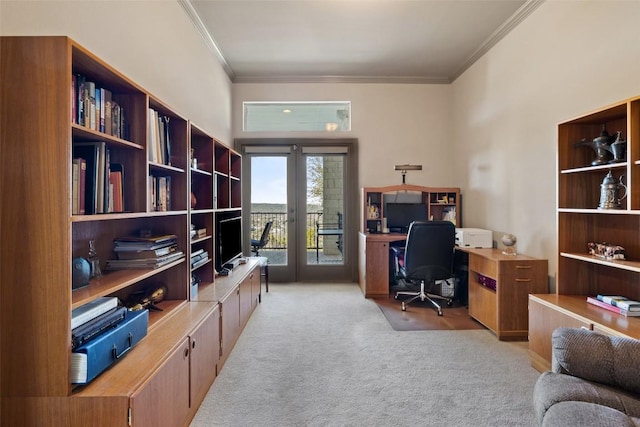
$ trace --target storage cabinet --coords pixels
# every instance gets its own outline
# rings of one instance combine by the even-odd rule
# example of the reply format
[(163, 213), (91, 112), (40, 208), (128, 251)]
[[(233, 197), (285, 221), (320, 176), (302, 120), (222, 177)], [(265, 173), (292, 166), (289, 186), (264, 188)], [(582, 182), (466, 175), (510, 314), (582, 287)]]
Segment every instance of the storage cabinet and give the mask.
[[(588, 304), (585, 297), (599, 294), (622, 295), (637, 301), (640, 297), (640, 98), (631, 98), (559, 124), (558, 129), (558, 246), (559, 251), (556, 290), (555, 295), (531, 295), (530, 300), (530, 318), (536, 327), (530, 330), (530, 352), (532, 363), (537, 369), (546, 369), (550, 364), (550, 343), (552, 330), (560, 326), (571, 326), (577, 324), (591, 329), (605, 331), (610, 334), (640, 338), (640, 319), (622, 316)], [(626, 142), (626, 157), (620, 161), (596, 161), (596, 149), (580, 141), (591, 142), (602, 133), (603, 126), (613, 136), (620, 130)], [(627, 187), (627, 198), (622, 198), (620, 209), (598, 209), (603, 196), (601, 185), (609, 171), (617, 182), (622, 178)], [(625, 248), (626, 260), (608, 260), (589, 254), (587, 246), (589, 242), (619, 245)]]
[(384, 227), (383, 220), (386, 216), (385, 208), (387, 203), (420, 203), (426, 205), (426, 214), (424, 220), (451, 220), (457, 227), (462, 227), (460, 201), (460, 188), (444, 188), (428, 187), (406, 184), (383, 187), (362, 187), (361, 201), (361, 216), (362, 220), (360, 230), (364, 233), (381, 233)]
[[(206, 134), (182, 115), (69, 38), (57, 37), (2, 37), (0, 41), (0, 113), (0, 193), (2, 238), (0, 244), (2, 296), (0, 300), (0, 368), (2, 404), (1, 425), (107, 425), (184, 425), (192, 417), (215, 376), (220, 352), (220, 317), (217, 298), (197, 300), (191, 297), (191, 277), (194, 273), (204, 289), (216, 287), (212, 261), (192, 268), (188, 258), (202, 248), (215, 257), (213, 217), (217, 208), (241, 210), (241, 157), (227, 146)], [(163, 300), (157, 304), (161, 311), (150, 311), (148, 335), (120, 360), (89, 384), (78, 388), (70, 383), (71, 310), (102, 296), (115, 296), (125, 301), (132, 293), (160, 284), (168, 288)], [(113, 239), (147, 230), (154, 234), (176, 234), (178, 248), (186, 257), (154, 269), (107, 270), (106, 261), (115, 257)], [(89, 142), (102, 146), (115, 170), (123, 171), (121, 209), (115, 209), (115, 195), (108, 191), (109, 176), (105, 172), (102, 190), (90, 191), (90, 197), (80, 198), (74, 180), (74, 147)], [(122, 120), (95, 115), (93, 124), (80, 119), (76, 86), (79, 76), (108, 92)], [(72, 258), (88, 256), (88, 240), (95, 240), (103, 276), (91, 279), (89, 285), (72, 290)], [(153, 126), (156, 114), (164, 119), (164, 137), (171, 142), (163, 157), (157, 157)], [(193, 239), (191, 225), (207, 231)], [(79, 211), (81, 200), (85, 200), (85, 214)], [(190, 205), (192, 192), (197, 204)], [(197, 168), (191, 161), (198, 157)]]
[(528, 330), (527, 298), (530, 293), (548, 292), (548, 260), (538, 259), (523, 255), (504, 255), (500, 249), (486, 249), (456, 248), (469, 254), (469, 315), (477, 320), (493, 332), (501, 340), (527, 340)]
[(389, 263), (391, 258), (389, 253), (390, 247), (390, 243), (394, 241), (405, 241), (406, 235), (396, 233), (384, 234), (375, 234), (359, 233), (360, 245), (359, 258), (359, 284), (365, 297), (369, 298), (378, 297), (384, 297), (388, 296), (389, 292), (390, 268)]

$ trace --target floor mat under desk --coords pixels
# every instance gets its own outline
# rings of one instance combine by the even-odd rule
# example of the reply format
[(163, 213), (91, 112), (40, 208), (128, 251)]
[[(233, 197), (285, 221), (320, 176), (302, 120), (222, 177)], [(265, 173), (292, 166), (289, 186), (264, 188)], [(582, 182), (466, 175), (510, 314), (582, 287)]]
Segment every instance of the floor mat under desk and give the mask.
[(401, 309), (401, 299), (396, 300), (393, 294), (386, 298), (374, 298), (373, 300), (378, 306), (393, 329), (399, 331), (432, 330), (458, 330), (481, 329), (485, 328), (481, 324), (470, 317), (466, 306), (456, 306), (448, 307), (444, 301), (440, 304), (442, 308), (443, 316), (438, 316), (436, 311), (428, 301), (414, 300), (403, 313)]

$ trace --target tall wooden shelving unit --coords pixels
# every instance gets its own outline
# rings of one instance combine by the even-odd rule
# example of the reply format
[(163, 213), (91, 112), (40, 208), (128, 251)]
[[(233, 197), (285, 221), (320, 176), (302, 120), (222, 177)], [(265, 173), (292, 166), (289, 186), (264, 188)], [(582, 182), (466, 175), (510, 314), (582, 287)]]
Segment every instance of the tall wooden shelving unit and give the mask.
[[(2, 260), (0, 302), (0, 341), (1, 425), (67, 425), (71, 426), (184, 425), (192, 418), (221, 365), (221, 298), (237, 292), (242, 282), (252, 283), (254, 265), (250, 263), (233, 279), (224, 279), (217, 288), (212, 261), (192, 271), (189, 260), (192, 251), (204, 248), (214, 257), (214, 214), (221, 207), (240, 209), (240, 155), (210, 136), (161, 101), (68, 37), (1, 37), (0, 118), (0, 203), (0, 256)], [(74, 387), (70, 380), (71, 338), (71, 310), (101, 296), (116, 296), (125, 300), (130, 293), (157, 283), (166, 284), (168, 291), (164, 300), (158, 304), (162, 311), (150, 311), (148, 335), (122, 359), (86, 386)], [(111, 161), (124, 165), (124, 213), (72, 215), (72, 144), (83, 141), (104, 141), (110, 150)], [(155, 234), (175, 234), (185, 258), (157, 269), (109, 271), (86, 286), (72, 291), (72, 258), (87, 255), (89, 239), (95, 239), (103, 270), (107, 259), (113, 258), (113, 239), (142, 229), (149, 229)], [(72, 122), (72, 74), (82, 74), (113, 93), (113, 99), (124, 108), (129, 133), (125, 140)], [(171, 165), (150, 162), (147, 140), (149, 107), (171, 118)], [(149, 181), (151, 176), (170, 176), (171, 210), (160, 212), (151, 210)], [(197, 274), (204, 290), (211, 289), (199, 298), (191, 298), (191, 273)], [(207, 229), (206, 236), (190, 239), (190, 224)], [(198, 169), (189, 164), (191, 148), (198, 157)], [(190, 192), (196, 195), (197, 203), (191, 208)], [(255, 286), (248, 298), (257, 299)]]
[[(529, 299), (529, 333), (530, 353), (533, 366), (540, 370), (549, 369), (551, 358), (551, 333), (558, 326), (583, 327), (609, 334), (640, 338), (640, 319), (615, 314), (586, 303), (586, 297), (599, 294), (622, 295), (640, 301), (640, 97), (625, 100), (558, 125), (558, 201), (557, 218), (559, 254), (555, 294), (531, 295)], [(575, 144), (583, 139), (590, 141), (599, 135), (604, 124), (611, 135), (620, 130), (627, 141), (626, 161), (592, 166), (595, 155), (588, 147), (576, 147)], [(598, 209), (601, 183), (610, 170), (617, 180), (622, 175), (628, 188), (628, 196), (622, 200), (622, 209)], [(587, 242), (616, 244), (625, 247), (626, 261), (609, 261), (588, 254)]]

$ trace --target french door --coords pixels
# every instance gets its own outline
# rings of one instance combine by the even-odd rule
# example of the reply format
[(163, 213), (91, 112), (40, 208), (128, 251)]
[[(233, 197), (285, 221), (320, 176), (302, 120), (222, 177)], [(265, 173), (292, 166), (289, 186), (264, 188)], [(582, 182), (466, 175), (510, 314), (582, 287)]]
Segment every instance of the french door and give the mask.
[(243, 156), (243, 229), (246, 254), (252, 250), (251, 242), (259, 240), (267, 223), (272, 223), (265, 247), (257, 248), (257, 255), (268, 258), (270, 280), (281, 282), (306, 281), (342, 281), (355, 280), (356, 248), (357, 242), (353, 228), (357, 218), (357, 187), (355, 183), (355, 140), (273, 140), (237, 140)]

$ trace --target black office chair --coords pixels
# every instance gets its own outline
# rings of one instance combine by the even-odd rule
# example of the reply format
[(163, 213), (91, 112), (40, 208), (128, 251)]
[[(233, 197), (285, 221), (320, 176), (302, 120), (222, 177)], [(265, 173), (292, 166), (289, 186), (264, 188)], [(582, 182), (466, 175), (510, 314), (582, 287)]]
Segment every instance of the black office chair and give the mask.
[(436, 299), (445, 300), (448, 305), (452, 305), (452, 299), (444, 296), (430, 293), (436, 281), (444, 280), (447, 284), (454, 276), (453, 268), (455, 237), (455, 226), (449, 221), (416, 221), (411, 223), (407, 236), (403, 259), (399, 263), (399, 269), (400, 277), (406, 281), (414, 283), (420, 282), (420, 292), (410, 292), (400, 291), (396, 293), (395, 299), (398, 299), (399, 295), (409, 295), (414, 297), (402, 302), (402, 310), (406, 312), (406, 306), (418, 298), (422, 301), (428, 300), (437, 311), (438, 316), (442, 316), (441, 306), (433, 300)]
[(259, 240), (251, 239), (251, 248), (252, 246), (251, 252), (255, 253), (256, 256), (259, 256), (259, 250), (265, 247), (269, 240), (269, 235), (273, 222), (274, 221), (268, 221), (265, 225), (263, 231)]

